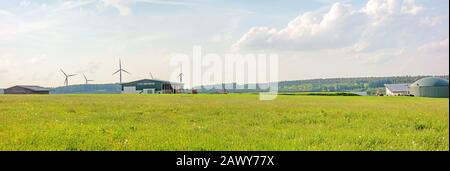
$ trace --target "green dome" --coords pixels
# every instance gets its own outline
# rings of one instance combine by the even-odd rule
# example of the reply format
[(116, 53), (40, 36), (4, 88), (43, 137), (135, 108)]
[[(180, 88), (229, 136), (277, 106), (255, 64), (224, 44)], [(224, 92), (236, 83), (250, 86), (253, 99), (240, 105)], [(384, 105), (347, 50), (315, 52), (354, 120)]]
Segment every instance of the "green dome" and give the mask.
[(423, 78), (417, 81), (410, 85), (410, 87), (417, 87), (434, 86), (434, 87), (441, 86), (447, 86), (449, 85), (449, 81), (448, 80), (436, 77), (426, 77), (428, 78)]

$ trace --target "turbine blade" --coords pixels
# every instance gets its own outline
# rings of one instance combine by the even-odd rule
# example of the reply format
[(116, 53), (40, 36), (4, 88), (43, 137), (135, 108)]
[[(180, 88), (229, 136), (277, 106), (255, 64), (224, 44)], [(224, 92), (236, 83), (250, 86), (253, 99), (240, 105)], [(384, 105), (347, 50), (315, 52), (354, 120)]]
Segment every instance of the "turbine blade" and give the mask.
[(129, 72), (123, 69), (121, 70), (124, 72), (130, 74)]
[(60, 69), (62, 73), (66, 76), (68, 75), (61, 69)]
[(70, 77), (78, 75), (76, 74), (72, 74), (70, 75), (66, 76), (69, 77)]
[(111, 75), (114, 75), (121, 71), (120, 69), (118, 70)]

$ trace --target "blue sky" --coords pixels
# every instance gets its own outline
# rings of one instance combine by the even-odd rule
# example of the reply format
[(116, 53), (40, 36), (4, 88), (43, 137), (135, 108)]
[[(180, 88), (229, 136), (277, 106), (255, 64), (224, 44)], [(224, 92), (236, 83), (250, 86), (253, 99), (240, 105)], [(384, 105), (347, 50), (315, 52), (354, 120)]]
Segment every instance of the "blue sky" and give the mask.
[[(168, 79), (173, 69), (169, 65), (169, 54), (181, 52), (191, 54), (193, 45), (201, 45), (204, 51), (217, 53), (240, 52), (244, 53), (263, 52), (280, 54), (280, 80), (341, 77), (407, 75), (437, 75), (448, 74), (449, 67), (448, 32), (449, 28), (448, 1), (444, 0), (421, 1), (403, 0), (341, 1), (326, 0), (304, 1), (283, 0), (279, 1), (245, 0), (67, 0), (20, 0), (14, 1), (0, 0), (0, 88), (18, 84), (33, 84), (47, 86), (61, 86), (64, 80), (59, 67), (70, 73), (84, 73), (97, 83), (108, 83), (117, 82), (117, 77), (111, 75), (117, 67), (118, 57), (122, 58), (124, 65), (133, 75), (125, 76), (124, 81), (147, 78), (151, 71), (156, 78)], [(75, 84), (83, 82), (83, 77), (75, 77), (70, 82)]]

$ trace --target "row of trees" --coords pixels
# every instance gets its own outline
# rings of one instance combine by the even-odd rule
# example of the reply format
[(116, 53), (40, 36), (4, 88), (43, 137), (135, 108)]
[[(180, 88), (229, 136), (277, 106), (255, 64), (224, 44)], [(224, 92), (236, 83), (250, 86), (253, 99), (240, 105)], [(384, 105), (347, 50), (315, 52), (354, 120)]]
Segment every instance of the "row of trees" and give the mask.
[[(366, 91), (370, 93), (383, 89), (385, 84), (398, 84), (405, 83), (410, 84), (420, 79), (428, 76), (397, 76), (395, 77), (370, 77), (348, 78), (342, 78), (320, 79), (305, 80), (293, 81), (288, 81), (280, 82), (279, 85), (280, 91), (302, 91), (325, 92), (354, 91)], [(445, 79), (449, 78), (448, 74), (445, 76), (437, 76)]]

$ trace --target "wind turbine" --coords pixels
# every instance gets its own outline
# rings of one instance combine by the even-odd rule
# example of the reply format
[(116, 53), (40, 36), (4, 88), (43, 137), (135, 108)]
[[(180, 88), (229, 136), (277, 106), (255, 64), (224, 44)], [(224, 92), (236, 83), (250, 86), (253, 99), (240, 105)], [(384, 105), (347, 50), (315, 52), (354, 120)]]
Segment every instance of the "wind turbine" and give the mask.
[(184, 82), (183, 81), (183, 76), (184, 74), (182, 72), (182, 68), (181, 66), (180, 73), (178, 76), (180, 79), (180, 83)]
[(124, 72), (130, 74), (129, 72), (123, 69), (122, 68), (121, 61), (119, 58), (119, 69), (117, 71), (112, 74), (113, 75), (117, 74), (118, 73), (119, 73), (120, 79), (120, 85), (122, 82), (122, 72)]
[(89, 82), (93, 81), (95, 80), (88, 80), (84, 73), (83, 74), (85, 81), (86, 86)]
[(155, 79), (154, 78), (152, 74), (152, 72), (148, 73), (150, 74), (151, 79)]
[(68, 75), (61, 69), (60, 68), (61, 72), (65, 75), (65, 81), (64, 82), (65, 86), (68, 86), (69, 85), (68, 78), (74, 76), (78, 75), (76, 74), (72, 74)]

